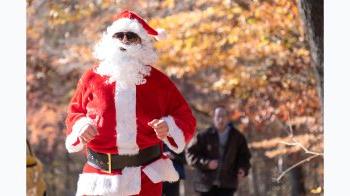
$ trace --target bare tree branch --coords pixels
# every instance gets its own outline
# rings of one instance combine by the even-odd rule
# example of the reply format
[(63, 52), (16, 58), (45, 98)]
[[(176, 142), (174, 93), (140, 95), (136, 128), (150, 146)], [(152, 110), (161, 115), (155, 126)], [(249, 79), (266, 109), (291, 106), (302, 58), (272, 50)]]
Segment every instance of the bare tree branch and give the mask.
[(314, 154), (316, 155), (313, 155), (293, 165), (284, 171), (276, 178), (275, 177), (276, 182), (279, 182), (282, 178), (283, 176), (296, 167), (306, 162), (308, 162), (317, 157), (321, 155)]
[(286, 145), (294, 146), (298, 146), (301, 147), (304, 151), (305, 153), (310, 154), (316, 155), (323, 156), (323, 153), (315, 152), (309, 150), (303, 145), (299, 142), (296, 141), (295, 138), (293, 138), (291, 139), (295, 142), (291, 143), (283, 141), (278, 142)]
[(312, 156), (310, 156), (307, 158), (302, 160), (288, 168), (279, 175), (275, 180), (278, 182), (281, 180), (284, 175), (285, 175), (294, 168), (317, 157), (320, 156), (322, 156), (323, 158), (324, 154), (323, 153), (311, 151), (305, 147), (305, 146), (295, 139), (294, 135), (294, 131), (291, 125), (291, 123), (289, 115), (288, 116), (288, 129), (289, 127), (288, 133), (291, 138), (293, 142), (289, 142), (281, 141), (279, 143), (291, 146), (298, 146), (302, 148), (306, 154), (312, 154)]
[(305, 146), (295, 139), (294, 135), (294, 131), (291, 125), (291, 121), (289, 115), (288, 116), (288, 121), (289, 135), (291, 138), (293, 142), (291, 143), (282, 141), (278, 143), (281, 143), (287, 145), (293, 146), (297, 146), (301, 147), (304, 151), (305, 153), (310, 154), (318, 155), (323, 156), (323, 153), (315, 152), (308, 150)]

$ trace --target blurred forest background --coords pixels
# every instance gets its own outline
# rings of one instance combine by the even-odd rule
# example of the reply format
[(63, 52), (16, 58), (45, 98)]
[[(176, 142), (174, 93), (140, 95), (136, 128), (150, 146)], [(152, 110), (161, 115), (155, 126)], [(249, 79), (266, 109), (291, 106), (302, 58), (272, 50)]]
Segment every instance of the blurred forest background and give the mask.
[[(323, 195), (323, 150), (322, 77), (316, 69), (320, 63), (312, 57), (313, 46), (308, 40), (308, 30), (303, 22), (301, 3), (297, 0), (154, 0), (145, 1), (73, 0), (27, 0), (27, 136), (35, 153), (45, 166), (45, 178), (48, 188), (48, 195), (74, 195), (77, 179), (85, 159), (82, 153), (68, 154), (64, 145), (66, 108), (82, 72), (96, 62), (91, 55), (92, 48), (107, 26), (111, 24), (113, 15), (124, 9), (133, 10), (148, 20), (153, 27), (167, 29), (168, 39), (155, 42), (160, 58), (156, 66), (169, 75), (184, 95), (190, 104), (198, 122), (197, 131), (202, 130), (211, 123), (211, 108), (217, 104), (227, 104), (232, 111), (232, 118), (248, 140), (252, 155), (252, 168), (248, 177), (240, 183), (238, 196), (271, 196), (290, 195), (297, 190), (297, 195)], [(193, 168), (187, 167), (187, 180), (183, 182), (185, 195), (192, 195), (191, 174)], [(277, 181), (280, 174), (291, 166), (306, 159), (301, 165), (293, 169)]]

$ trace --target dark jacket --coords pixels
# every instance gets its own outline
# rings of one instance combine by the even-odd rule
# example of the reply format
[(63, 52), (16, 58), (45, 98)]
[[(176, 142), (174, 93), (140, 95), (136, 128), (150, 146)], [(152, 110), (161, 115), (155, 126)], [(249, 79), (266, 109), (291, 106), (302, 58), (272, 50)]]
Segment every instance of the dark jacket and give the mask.
[(229, 123), (229, 133), (227, 142), (225, 147), (222, 167), (212, 170), (207, 167), (210, 160), (219, 160), (219, 137), (217, 132), (213, 126), (201, 132), (197, 133), (190, 143), (186, 152), (186, 156), (188, 164), (196, 168), (194, 183), (195, 190), (201, 192), (205, 192), (210, 189), (217, 175), (219, 175), (219, 186), (223, 188), (231, 188), (236, 189), (238, 184), (237, 173), (239, 168), (244, 169), (246, 176), (250, 168), (250, 161), (251, 155), (244, 135), (235, 128), (232, 123)]

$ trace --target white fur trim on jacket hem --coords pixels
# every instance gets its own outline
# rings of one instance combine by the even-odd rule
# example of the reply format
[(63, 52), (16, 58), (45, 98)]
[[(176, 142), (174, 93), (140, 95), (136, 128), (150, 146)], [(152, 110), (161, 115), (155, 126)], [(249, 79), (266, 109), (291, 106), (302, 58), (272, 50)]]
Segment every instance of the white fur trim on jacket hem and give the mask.
[(138, 194), (141, 190), (141, 167), (127, 167), (122, 170), (122, 174), (111, 175), (107, 175), (92, 173), (86, 173), (80, 174), (78, 182), (76, 196), (89, 195), (93, 195), (114, 196), (116, 195), (121, 196), (134, 195)]
[(163, 181), (174, 182), (179, 180), (179, 175), (177, 171), (175, 169), (171, 160), (168, 158), (162, 159), (164, 158), (161, 158), (155, 161), (143, 168), (143, 172), (148, 176), (153, 183), (158, 183)]
[(78, 138), (83, 130), (85, 130), (88, 126), (86, 125), (93, 124), (93, 120), (87, 117), (82, 117), (75, 122), (72, 128), (72, 131), (66, 138), (65, 144), (66, 148), (70, 154), (71, 153), (78, 152), (82, 150), (84, 146), (82, 142), (79, 141), (79, 143), (75, 145), (72, 145), (77, 142)]
[(166, 145), (173, 151), (177, 153), (181, 153), (184, 150), (185, 146), (185, 138), (183, 132), (176, 124), (172, 116), (169, 116), (161, 118), (165, 120), (169, 128), (169, 133), (170, 135), (174, 140), (177, 146), (178, 147), (171, 145), (167, 138), (164, 140), (163, 140)]

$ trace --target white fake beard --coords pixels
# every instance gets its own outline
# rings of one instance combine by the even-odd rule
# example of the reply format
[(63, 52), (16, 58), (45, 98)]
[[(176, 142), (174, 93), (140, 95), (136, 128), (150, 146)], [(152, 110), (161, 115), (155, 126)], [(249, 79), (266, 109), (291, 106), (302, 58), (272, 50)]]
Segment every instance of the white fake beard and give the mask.
[[(132, 87), (130, 86), (145, 84), (146, 82), (145, 76), (150, 75), (151, 67), (149, 66), (155, 63), (157, 59), (157, 55), (151, 44), (150, 40), (143, 40), (142, 44), (138, 44), (126, 45), (122, 43), (118, 40), (104, 34), (102, 38), (96, 45), (94, 49), (94, 56), (101, 61), (96, 71), (102, 75), (106, 75), (110, 77), (108, 82), (112, 82), (116, 81), (120, 87), (125, 88)], [(119, 50), (121, 47), (127, 50), (124, 51)]]

